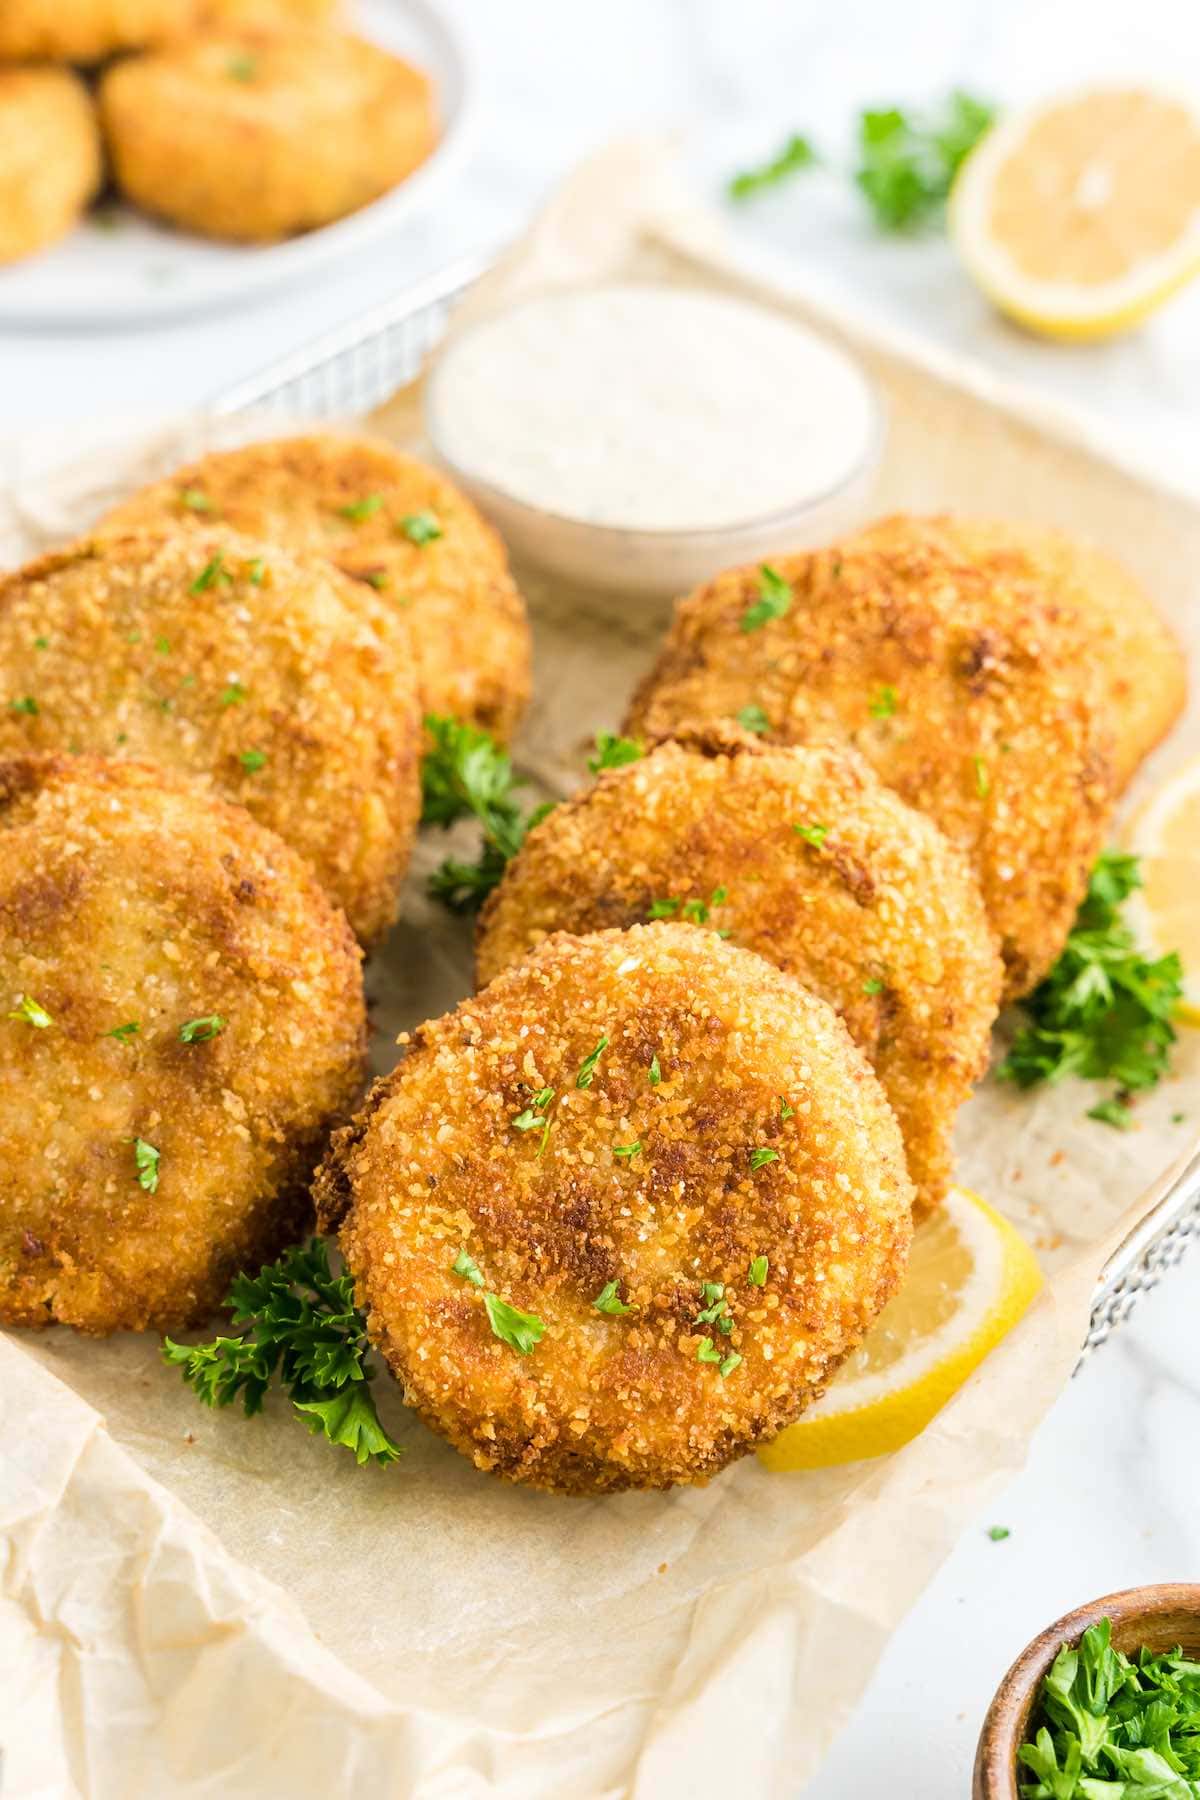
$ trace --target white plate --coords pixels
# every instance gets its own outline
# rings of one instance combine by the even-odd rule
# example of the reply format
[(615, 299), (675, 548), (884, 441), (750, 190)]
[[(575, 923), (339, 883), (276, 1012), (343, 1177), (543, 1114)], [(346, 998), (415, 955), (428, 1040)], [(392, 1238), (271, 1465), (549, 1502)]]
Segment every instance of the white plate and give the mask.
[(411, 60), (431, 75), (436, 87), (442, 137), (432, 156), (401, 184), (374, 203), (336, 223), (276, 245), (257, 248), (212, 242), (160, 225), (124, 205), (106, 210), (103, 225), (89, 218), (64, 241), (38, 258), (0, 269), (0, 325), (121, 327), (135, 320), (151, 321), (237, 302), (351, 256), (404, 223), (442, 185), (464, 152), (474, 111), (474, 82), (468, 50), (452, 23), (425, 0), (359, 0), (351, 28)]

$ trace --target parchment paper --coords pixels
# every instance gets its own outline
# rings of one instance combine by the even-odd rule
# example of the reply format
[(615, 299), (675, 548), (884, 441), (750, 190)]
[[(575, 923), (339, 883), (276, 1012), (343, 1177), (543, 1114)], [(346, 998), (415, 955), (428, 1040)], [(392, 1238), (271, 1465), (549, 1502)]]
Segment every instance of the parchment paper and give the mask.
[[(397, 1468), (367, 1471), (303, 1431), (283, 1406), (254, 1421), (202, 1410), (144, 1337), (88, 1342), (66, 1332), (0, 1337), (0, 1738), (5, 1796), (89, 1795), (101, 1800), (213, 1796), (500, 1797), (795, 1795), (851, 1709), (891, 1631), (971, 1518), (1021, 1464), (1030, 1435), (1075, 1363), (1096, 1271), (1154, 1176), (1187, 1147), (1171, 1116), (1196, 1095), (1200, 1063), (1195, 1032), (1180, 1047), (1175, 1078), (1138, 1108), (1136, 1129), (1124, 1136), (1082, 1118), (1091, 1097), (1076, 1084), (1032, 1098), (988, 1082), (961, 1117), (961, 1177), (1009, 1214), (1037, 1245), (1051, 1279), (1040, 1302), (919, 1440), (889, 1459), (811, 1474), (768, 1476), (751, 1457), (703, 1489), (579, 1502), (519, 1491), (480, 1474), (405, 1413), (386, 1378), (377, 1383), (383, 1413), (409, 1452)], [(1008, 396), (841, 320), (887, 396), (891, 432), (877, 508), (950, 506), (1045, 520), (1089, 533), (1128, 559), (1193, 643), (1199, 635), (1200, 513), (1132, 476), (1064, 431), (1049, 433)], [(561, 281), (630, 274), (735, 288), (742, 282), (714, 226), (673, 197), (656, 150), (624, 145), (579, 173), (474, 304)], [(665, 609), (562, 590), (521, 570), (536, 626), (536, 700), (517, 753), (537, 792), (564, 793), (581, 779), (590, 734), (613, 726), (665, 623)], [(82, 460), (65, 444), (61, 472), (0, 494), (0, 556), (8, 562), (81, 529), (118, 493), (204, 444), (280, 431), (277, 420), (185, 424)], [(450, 1005), (470, 988), (469, 930), (424, 899), (423, 876), (466, 832), (420, 845), (397, 930), (370, 970), (379, 1068), (390, 1066), (395, 1031)], [(1200, 748), (1196, 709), (1141, 785)], [(407, 394), (375, 421), (399, 440), (412, 442), (418, 411)], [(797, 296), (756, 283), (773, 304), (812, 315)]]

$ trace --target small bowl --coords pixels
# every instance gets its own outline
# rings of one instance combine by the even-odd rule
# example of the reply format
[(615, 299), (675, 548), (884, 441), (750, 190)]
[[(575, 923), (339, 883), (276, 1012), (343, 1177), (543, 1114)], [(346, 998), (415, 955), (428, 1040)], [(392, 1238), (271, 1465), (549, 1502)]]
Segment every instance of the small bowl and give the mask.
[(1126, 1590), (1097, 1599), (1063, 1616), (1034, 1639), (1007, 1671), (988, 1710), (978, 1744), (973, 1776), (973, 1800), (1019, 1800), (1018, 1749), (1026, 1738), (1029, 1721), (1043, 1676), (1064, 1644), (1076, 1644), (1086, 1630), (1108, 1617), (1112, 1624), (1112, 1646), (1130, 1656), (1142, 1646), (1157, 1654), (1180, 1646), (1191, 1656), (1200, 1655), (1200, 1585), (1171, 1583)]

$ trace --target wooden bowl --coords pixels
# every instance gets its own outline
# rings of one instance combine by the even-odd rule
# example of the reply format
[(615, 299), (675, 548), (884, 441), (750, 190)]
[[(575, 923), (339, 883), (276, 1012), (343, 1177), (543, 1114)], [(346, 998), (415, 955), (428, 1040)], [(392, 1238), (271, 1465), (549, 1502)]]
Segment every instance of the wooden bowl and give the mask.
[(1032, 1641), (1005, 1674), (986, 1715), (977, 1750), (973, 1776), (973, 1800), (1019, 1800), (1017, 1751), (1023, 1742), (1042, 1678), (1065, 1643), (1076, 1644), (1085, 1631), (1107, 1616), (1112, 1622), (1112, 1645), (1129, 1656), (1143, 1645), (1157, 1654), (1180, 1645), (1189, 1656), (1200, 1656), (1200, 1584), (1164, 1584), (1127, 1590), (1102, 1597), (1063, 1616)]

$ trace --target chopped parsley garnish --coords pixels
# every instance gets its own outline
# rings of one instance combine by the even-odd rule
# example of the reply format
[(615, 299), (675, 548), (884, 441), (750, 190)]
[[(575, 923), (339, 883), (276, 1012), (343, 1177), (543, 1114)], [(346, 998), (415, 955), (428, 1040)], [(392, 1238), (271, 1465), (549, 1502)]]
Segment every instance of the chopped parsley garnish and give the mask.
[(981, 798), (987, 798), (991, 790), (991, 781), (987, 763), (983, 757), (975, 755), (972, 760), (976, 793)]
[(259, 749), (249, 749), (239, 753), (239, 761), (244, 770), (250, 773), (257, 773), (267, 764), (267, 754)]
[(602, 1035), (593, 1051), (583, 1060), (576, 1077), (575, 1088), (585, 1090), (591, 1087), (601, 1055), (609, 1045), (608, 1036)]
[(474, 816), (483, 828), (484, 841), (480, 856), (474, 864), (447, 858), (430, 879), (429, 891), (455, 912), (475, 911), (502, 876), (508, 861), (516, 854), (528, 832), (550, 808), (540, 807), (525, 815), (513, 792), (521, 781), (514, 775), (509, 757), (488, 733), (445, 715), (430, 715), (423, 721), (432, 745), (422, 760), (422, 823), (448, 827), (461, 817)]
[(752, 1170), (756, 1170), (779, 1159), (780, 1153), (773, 1148), (765, 1146), (758, 1146), (751, 1152), (750, 1162)]
[(595, 737), (595, 754), (588, 762), (588, 770), (595, 775), (607, 769), (621, 767), (641, 759), (644, 754), (644, 745), (637, 740), (606, 732), (600, 732)]
[(140, 1023), (136, 1021), (129, 1021), (107, 1031), (104, 1036), (113, 1038), (124, 1043), (140, 1033)]
[(605, 1284), (592, 1303), (594, 1309), (606, 1315), (617, 1316), (631, 1313), (635, 1308), (622, 1302), (618, 1294), (618, 1281), (612, 1280)]
[(183, 1345), (164, 1339), (163, 1360), (180, 1368), (185, 1382), (208, 1406), (226, 1406), (240, 1396), (247, 1417), (262, 1411), (264, 1399), (273, 1381), (278, 1381), (308, 1429), (352, 1450), (359, 1465), (372, 1461), (382, 1465), (394, 1462), (403, 1452), (381, 1426), (369, 1386), (374, 1372), (365, 1365), (369, 1347), (364, 1314), (354, 1305), (352, 1276), (331, 1274), (325, 1244), (316, 1238), (307, 1247), (295, 1246), (255, 1276), (238, 1275), (224, 1304), (241, 1333), (197, 1345)]
[(249, 54), (236, 54), (227, 60), (226, 71), (230, 78), (241, 83), (248, 83), (254, 80), (258, 71), (258, 58)]
[(639, 1140), (626, 1145), (616, 1145), (612, 1147), (614, 1158), (629, 1160), (642, 1153), (642, 1146)]
[(994, 1542), (1002, 1541), (1008, 1538), (1011, 1534), (1010, 1528), (1004, 1526), (994, 1525), (988, 1529), (987, 1534), (988, 1538)]
[(54, 1023), (52, 1017), (40, 1003), (29, 994), (21, 994), (18, 998), (15, 1008), (8, 1013), (8, 1018), (14, 1021), (27, 1023), (37, 1029), (46, 1029)]
[(546, 1325), (535, 1315), (524, 1312), (492, 1293), (486, 1293), (483, 1298), (492, 1333), (522, 1355), (529, 1355), (544, 1335)]
[(187, 1044), (208, 1042), (224, 1031), (226, 1020), (221, 1016), (215, 1014), (189, 1020), (180, 1026), (178, 1035), (181, 1042)]
[(33, 647), (39, 651), (43, 651), (49, 648), (49, 639), (44, 636), (37, 636), (33, 641)]
[(651, 903), (647, 916), (650, 921), (680, 917), (689, 922), (700, 925), (708, 923), (712, 908), (722, 905), (728, 899), (728, 888), (721, 886), (714, 890), (708, 901), (696, 898), (685, 900), (674, 898), (655, 899)]
[(545, 1086), (534, 1096), (532, 1104), (512, 1119), (511, 1123), (517, 1130), (526, 1131), (541, 1127), (542, 1133), (537, 1153), (539, 1159), (546, 1147), (551, 1125), (550, 1108), (556, 1096), (556, 1090), (550, 1086)]
[(216, 511), (214, 503), (208, 495), (201, 489), (194, 487), (185, 487), (180, 491), (179, 498), (181, 506), (185, 509), (196, 513), (207, 514)]
[(158, 1190), (160, 1153), (157, 1148), (142, 1138), (138, 1137), (133, 1140), (135, 1163), (138, 1182), (142, 1189), (152, 1194)]
[(41, 712), (37, 699), (29, 695), (9, 701), (9, 708), (13, 713), (31, 716), (36, 716)]
[(790, 609), (793, 598), (792, 587), (771, 565), (765, 563), (759, 566), (759, 598), (744, 611), (741, 620), (741, 630), (747, 633), (758, 630), (768, 622), (785, 616)]
[(712, 1337), (703, 1337), (697, 1351), (697, 1360), (706, 1363), (717, 1364), (721, 1378), (726, 1378), (744, 1359), (737, 1352), (731, 1351), (724, 1353), (721, 1349), (714, 1347)]
[[(1117, 1083), (1116, 1102), (1156, 1085), (1168, 1069), (1170, 1050), (1176, 1035), (1172, 1019), (1184, 985), (1180, 957), (1174, 952), (1152, 961), (1141, 955), (1133, 933), (1120, 916), (1122, 905), (1141, 884), (1137, 857), (1111, 850), (1100, 857), (1092, 873), (1087, 894), (1058, 962), (1022, 1004), (1031, 1021), (1019, 1030), (998, 1073), (1023, 1089), (1072, 1076)], [(1128, 1112), (1100, 1103), (1088, 1115), (1111, 1125), (1128, 1125)]]
[(451, 1266), (452, 1273), (475, 1286), (482, 1287), (485, 1283), (478, 1265), (465, 1249), (461, 1249), (457, 1255), (454, 1262)]
[(817, 154), (809, 139), (799, 134), (792, 134), (776, 154), (763, 164), (737, 173), (729, 181), (727, 191), (732, 200), (741, 202), (757, 196), (780, 185), (799, 172), (811, 168), (818, 160)]
[(240, 682), (232, 681), (225, 688), (218, 699), (222, 708), (237, 704), (241, 704), (247, 699), (247, 691)]
[(158, 654), (165, 655), (169, 655), (171, 651), (170, 641), (164, 636), (159, 635), (155, 640), (155, 649)]
[(1128, 1100), (1124, 1100), (1119, 1097), (1110, 1097), (1102, 1100), (1087, 1111), (1087, 1118), (1106, 1123), (1121, 1131), (1131, 1129), (1133, 1121)]
[(260, 557), (255, 557), (247, 564), (246, 571), (251, 585), (258, 587), (262, 585), (266, 571), (264, 559)]
[(862, 984), (862, 991), (865, 996), (876, 996), (882, 992), (885, 984), (882, 979), (875, 977), (868, 977)]
[(694, 1324), (716, 1324), (723, 1333), (727, 1335), (732, 1331), (733, 1321), (725, 1294), (725, 1285), (719, 1282), (704, 1282), (701, 1290), (703, 1306), (696, 1316)]
[(398, 523), (398, 529), (413, 545), (422, 546), (441, 538), (444, 534), (443, 529), (436, 516), (432, 511), (425, 510), (403, 516)]
[(770, 721), (764, 709), (759, 704), (748, 704), (740, 709), (736, 715), (738, 723), (747, 731), (761, 735), (770, 729)]
[(233, 575), (224, 567), (224, 552), (217, 551), (189, 586), (189, 592), (194, 595), (202, 593), (215, 587), (219, 582), (232, 583)]
[(648, 1072), (649, 1081), (652, 1086), (656, 1086), (660, 1084), (662, 1077), (661, 1068), (658, 1056), (655, 1054), (652, 1058)]
[(1200, 1663), (1184, 1655), (1180, 1647), (1157, 1654), (1143, 1647), (1131, 1657), (1111, 1647), (1111, 1622), (1106, 1617), (1086, 1631), (1077, 1645), (1064, 1644), (1040, 1685), (1017, 1758), (1025, 1775), (1019, 1791), (1030, 1800), (1184, 1800), (1200, 1791)]
[(897, 710), (898, 700), (896, 689), (889, 685), (884, 685), (877, 691), (870, 704), (870, 715), (877, 718), (888, 718), (893, 716)]
[(780, 1097), (780, 1117), (782, 1121), (786, 1121), (790, 1119), (794, 1116), (795, 1109), (791, 1106), (785, 1098)]
[(760, 1288), (765, 1287), (769, 1269), (769, 1260), (767, 1256), (761, 1255), (753, 1258), (750, 1264), (748, 1273), (751, 1284)]
[(359, 572), (359, 578), (378, 591), (385, 590), (389, 583), (389, 577), (387, 571), (381, 567)]
[(828, 836), (830, 827), (825, 824), (803, 824), (797, 823), (792, 826), (794, 830), (806, 843), (815, 848), (820, 848)]
[(362, 522), (376, 515), (382, 508), (384, 503), (381, 494), (370, 494), (357, 501), (342, 506), (337, 509), (340, 516), (354, 523)]
[(991, 106), (956, 89), (936, 114), (921, 117), (896, 108), (863, 111), (859, 124), (859, 162), (854, 178), (880, 229), (887, 231), (910, 231), (940, 221), (954, 177), (963, 161), (994, 120)]

